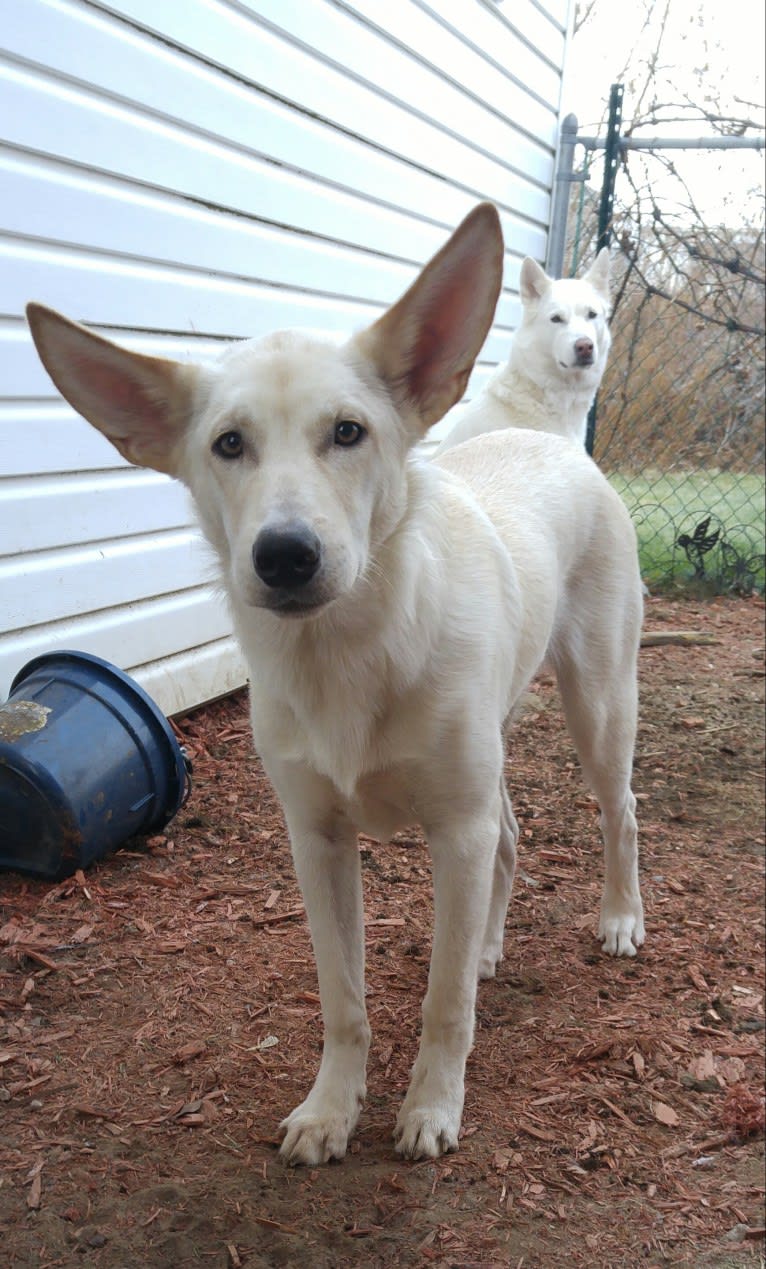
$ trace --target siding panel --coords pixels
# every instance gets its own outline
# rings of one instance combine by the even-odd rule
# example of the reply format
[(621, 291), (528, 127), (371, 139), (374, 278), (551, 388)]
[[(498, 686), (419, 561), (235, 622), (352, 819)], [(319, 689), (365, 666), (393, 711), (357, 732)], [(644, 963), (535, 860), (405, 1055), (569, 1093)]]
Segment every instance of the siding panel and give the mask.
[(0, 636), (0, 673), (11, 677), (27, 659), (55, 648), (73, 647), (118, 662), (128, 668), (173, 656), (178, 650), (177, 629), (180, 624), (193, 633), (195, 647), (230, 637), (228, 615), (220, 599), (203, 588), (191, 589), (158, 597), (125, 603), (80, 617), (71, 617), (30, 630), (26, 629)]
[(188, 526), (191, 518), (186, 492), (178, 483), (159, 474), (127, 467), (117, 471), (11, 479), (0, 481), (0, 558), (65, 546), (98, 542), (106, 536), (112, 539), (161, 530)]
[[(187, 0), (182, 6), (170, 0), (158, 6), (155, 0), (126, 0), (125, 7), (154, 29), (161, 23), (163, 34), (177, 31), (182, 40), (194, 31), (205, 60), (189, 58), (158, 43), (151, 47), (129, 27), (73, 5), (36, 0), (44, 9), (43, 21), (35, 13), (36, 3), (23, 6), (7, 32), (8, 50), (20, 62), (34, 66), (42, 62), (68, 81), (96, 86), (108, 99), (136, 107), (158, 121), (179, 122), (179, 103), (183, 103), (183, 125), (205, 137), (213, 137), (258, 153), (261, 138), (254, 128), (248, 82), (295, 104), (350, 134), (419, 165), (426, 155), (430, 169), (446, 176), (460, 170), (461, 182), (505, 204), (509, 178), (506, 165), (448, 131), (450, 123), (457, 123), (458, 103), (451, 103), (445, 126), (439, 126), (393, 101), (251, 18), (222, 6)], [(518, 139), (515, 199), (525, 215), (544, 223), (548, 213), (548, 190), (552, 176), (552, 154)], [(280, 9), (326, 28), (336, 20), (333, 7), (321, 6), (321, 20), (314, 0), (305, 5), (293, 1)], [(205, 64), (213, 60), (236, 71), (247, 82), (237, 83)], [(359, 54), (355, 41), (347, 41), (349, 58)], [(379, 40), (376, 54), (383, 58), (387, 49)]]
[(190, 587), (201, 580), (205, 572), (201, 544), (196, 530), (187, 530), (152, 533), (136, 537), (47, 551), (25, 556), (20, 562), (13, 555), (0, 559), (0, 592), (6, 630), (14, 631), (57, 620), (65, 613), (91, 612), (123, 602), (128, 603)]
[(185, 359), (217, 356), (224, 342), (292, 325), (338, 337), (378, 317), (479, 198), (493, 198), (501, 214), (507, 251), (504, 293), (468, 390), (475, 392), (504, 354), (519, 313), (518, 272), (523, 255), (545, 258), (569, 0), (519, 0), (502, 6), (483, 0), (242, 0), (235, 6), (220, 0), (0, 0), (0, 646), (0, 699), (23, 661), (49, 648), (71, 646), (104, 656), (134, 673), (167, 711), (184, 709), (242, 683), (245, 673), (220, 595), (210, 589), (211, 560), (194, 527), (185, 491), (164, 476), (130, 469), (104, 439), (60, 401), (35, 355), (22, 315), (27, 299), (40, 299), (142, 352)]

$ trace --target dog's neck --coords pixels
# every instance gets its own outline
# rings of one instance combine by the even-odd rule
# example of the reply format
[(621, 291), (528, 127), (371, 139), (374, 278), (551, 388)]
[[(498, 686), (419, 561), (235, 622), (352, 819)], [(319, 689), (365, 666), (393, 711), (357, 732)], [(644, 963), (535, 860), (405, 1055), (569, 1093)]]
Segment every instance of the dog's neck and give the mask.
[(496, 371), (487, 388), (515, 414), (518, 408), (516, 404), (519, 397), (523, 397), (525, 410), (537, 415), (537, 426), (543, 431), (560, 431), (575, 430), (584, 424), (596, 393), (592, 383), (582, 382), (582, 377), (575, 368), (565, 376), (559, 376), (552, 385), (550, 375), (536, 374), (534, 367), (525, 360), (523, 350), (518, 348), (514, 342), (507, 362)]

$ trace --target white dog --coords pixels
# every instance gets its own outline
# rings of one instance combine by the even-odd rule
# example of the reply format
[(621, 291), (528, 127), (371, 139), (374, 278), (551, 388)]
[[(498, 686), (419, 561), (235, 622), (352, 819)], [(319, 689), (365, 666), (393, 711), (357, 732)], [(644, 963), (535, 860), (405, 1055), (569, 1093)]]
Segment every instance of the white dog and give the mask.
[(522, 323), (512, 337), (509, 359), (495, 371), (483, 390), (467, 404), (457, 405), (446, 418), (455, 422), (435, 453), (440, 453), (480, 434), (508, 427), (525, 428), (563, 435), (584, 445), (589, 411), (604, 373), (611, 341), (609, 326), (609, 248), (602, 248), (588, 272), (579, 278), (554, 280), (531, 258), (524, 258), (520, 274), (520, 293), (523, 309)]
[(433, 858), (436, 924), (419, 1051), (395, 1132), (399, 1152), (415, 1159), (457, 1149), (478, 978), (492, 975), (502, 954), (504, 925), (513, 877), (517, 828), (503, 781), (503, 726), (546, 654), (557, 671), (565, 709), (584, 770), (601, 804), (606, 863), (599, 933), (607, 953), (632, 956), (644, 937), (630, 773), (636, 721), (636, 661), (642, 605), (633, 529), (621, 502), (591, 461), (559, 438), (510, 431), (463, 446), (438, 465), (411, 456), (412, 447), (461, 394), (492, 317), (500, 286), (503, 245), (496, 209), (484, 203), (471, 213), (396, 305), (342, 347), (293, 332), (235, 344), (213, 365), (189, 366), (129, 353), (38, 304), (27, 310), (37, 349), (62, 394), (132, 462), (172, 473), (188, 485), (217, 556), (250, 672), (254, 740), (284, 808), (317, 961), (325, 1035), (322, 1061), (312, 1090), (285, 1121), (282, 1154), (288, 1162), (312, 1165), (343, 1156), (362, 1107), (370, 1032), (365, 1009), (363, 901), (357, 831), (385, 840), (400, 826), (423, 824)]

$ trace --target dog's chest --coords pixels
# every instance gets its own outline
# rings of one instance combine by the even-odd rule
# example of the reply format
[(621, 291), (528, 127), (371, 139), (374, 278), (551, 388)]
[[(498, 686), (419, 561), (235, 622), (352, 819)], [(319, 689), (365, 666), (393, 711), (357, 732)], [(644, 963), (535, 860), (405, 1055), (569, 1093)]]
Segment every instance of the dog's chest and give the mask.
[(385, 690), (374, 691), (371, 681), (351, 686), (324, 682), (291, 697), (286, 695), (279, 700), (253, 697), (253, 718), (256, 746), (264, 756), (272, 755), (281, 761), (300, 764), (329, 779), (357, 820), (400, 820), (412, 803), (406, 775), (411, 769), (411, 761), (427, 742), (428, 718), (412, 699), (399, 699), (393, 703)]

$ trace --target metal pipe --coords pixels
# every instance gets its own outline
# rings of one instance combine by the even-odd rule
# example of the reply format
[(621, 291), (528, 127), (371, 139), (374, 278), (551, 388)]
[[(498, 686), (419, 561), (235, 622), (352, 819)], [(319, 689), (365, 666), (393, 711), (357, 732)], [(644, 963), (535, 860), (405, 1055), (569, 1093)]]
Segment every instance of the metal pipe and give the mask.
[(576, 115), (570, 113), (563, 120), (561, 126), (557, 166), (552, 194), (552, 207), (548, 238), (546, 268), (549, 275), (555, 278), (561, 278), (563, 267), (571, 183), (581, 178), (573, 174), (574, 154), (578, 124)]
[[(692, 139), (652, 137), (644, 139), (632, 136), (619, 138), (619, 146), (621, 150), (693, 149), (746, 149), (761, 150), (766, 148), (766, 137), (728, 136), (717, 135), (710, 137), (700, 137)], [(580, 135), (577, 139), (577, 143), (590, 150), (606, 149), (607, 138)]]

